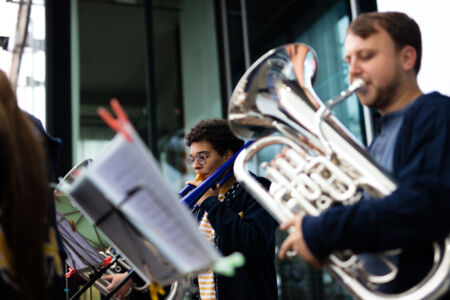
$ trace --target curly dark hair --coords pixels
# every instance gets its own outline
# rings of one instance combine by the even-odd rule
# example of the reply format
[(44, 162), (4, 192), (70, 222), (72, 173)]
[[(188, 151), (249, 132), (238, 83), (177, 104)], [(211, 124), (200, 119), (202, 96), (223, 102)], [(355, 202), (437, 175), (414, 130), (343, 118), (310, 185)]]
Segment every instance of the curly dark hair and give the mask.
[(212, 119), (210, 120), (203, 120), (198, 123), (190, 129), (185, 138), (186, 142), (186, 146), (190, 147), (193, 143), (197, 142), (206, 141), (210, 143), (213, 147), (220, 155), (224, 155), (227, 150), (231, 150), (234, 154), (244, 145), (244, 141), (236, 137), (232, 132), (229, 126), (227, 121), (222, 119)]
[(400, 50), (405, 46), (409, 45), (415, 48), (417, 55), (416, 64), (415, 62), (414, 70), (416, 74), (419, 72), (421, 64), (422, 48), (422, 44), (420, 28), (416, 22), (406, 14), (399, 12), (373, 12), (361, 14), (354, 20), (353, 20), (349, 26), (348, 31), (365, 39), (378, 31), (375, 25), (379, 26), (387, 32), (394, 42), (398, 52)]

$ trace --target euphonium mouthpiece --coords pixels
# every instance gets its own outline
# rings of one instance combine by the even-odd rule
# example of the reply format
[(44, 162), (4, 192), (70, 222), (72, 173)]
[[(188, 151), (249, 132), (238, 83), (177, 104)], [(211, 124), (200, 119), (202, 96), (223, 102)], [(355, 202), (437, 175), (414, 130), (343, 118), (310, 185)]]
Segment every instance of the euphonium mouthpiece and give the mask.
[(349, 87), (348, 89), (351, 93), (365, 89), (366, 85), (363, 79), (359, 78), (356, 78)]
[(363, 79), (359, 78), (356, 78), (350, 85), (346, 90), (342, 91), (339, 95), (332, 99), (328, 101), (327, 101), (326, 105), (327, 111), (331, 110), (331, 108), (332, 108), (345, 100), (350, 96), (357, 91), (360, 91), (364, 89), (366, 85)]
[[(205, 179), (202, 184), (198, 186), (189, 194), (183, 192), (188, 187), (186, 187), (178, 194), (182, 197), (181, 202), (185, 203), (189, 208), (193, 207), (203, 194), (210, 188), (216, 185), (223, 185), (233, 174), (233, 169), (234, 161), (241, 151), (250, 145), (253, 141), (249, 141), (229, 159), (212, 174)], [(200, 174), (197, 174), (196, 181), (197, 179), (204, 180)]]
[(198, 173), (196, 174), (196, 178), (193, 180), (197, 182), (200, 181), (204, 181), (205, 179), (202, 174)]

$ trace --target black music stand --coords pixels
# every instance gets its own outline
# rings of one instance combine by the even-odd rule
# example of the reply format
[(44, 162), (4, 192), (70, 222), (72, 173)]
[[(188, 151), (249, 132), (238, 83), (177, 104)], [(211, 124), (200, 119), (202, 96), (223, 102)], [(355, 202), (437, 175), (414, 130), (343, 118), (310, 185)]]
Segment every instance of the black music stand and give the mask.
[(141, 278), (148, 282), (155, 281), (161, 286), (168, 285), (187, 276), (214, 265), (222, 257), (200, 233), (196, 223), (187, 208), (181, 203), (176, 193), (172, 191), (161, 175), (158, 164), (130, 124), (124, 124), (120, 131), (111, 142), (105, 154), (84, 171), (70, 184), (62, 184), (60, 189), (69, 195), (86, 218), (90, 220), (106, 237), (110, 245), (121, 254)]
[[(116, 255), (114, 258), (108, 257), (102, 257), (85, 239), (64, 216), (59, 210), (56, 210), (57, 222), (57, 227), (67, 255), (65, 263), (69, 266), (71, 271), (66, 274), (67, 279), (74, 273), (78, 273), (78, 275), (87, 281), (70, 299), (77, 299), (89, 288), (97, 282), (106, 271), (116, 263), (120, 256)], [(128, 278), (127, 276), (113, 291), (109, 292), (101, 290), (102, 294), (106, 294), (106, 299), (111, 298), (120, 287), (125, 283)]]

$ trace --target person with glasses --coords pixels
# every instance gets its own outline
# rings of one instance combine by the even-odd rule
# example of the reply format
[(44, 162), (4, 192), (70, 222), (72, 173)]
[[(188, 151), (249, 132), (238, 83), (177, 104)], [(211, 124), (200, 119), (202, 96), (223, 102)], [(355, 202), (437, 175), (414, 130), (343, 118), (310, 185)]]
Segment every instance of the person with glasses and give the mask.
[[(225, 277), (214, 273), (210, 270), (205, 271), (194, 280), (199, 287), (199, 292), (193, 295), (192, 299), (277, 299), (277, 288), (274, 262), (275, 248), (275, 234), (276, 222), (250, 195), (233, 176), (220, 187), (208, 190), (197, 202), (193, 210), (194, 215), (200, 224), (199, 228), (206, 238), (226, 256), (235, 252), (241, 252), (246, 258), (245, 266), (238, 268), (235, 277)], [(213, 119), (201, 121), (192, 128), (186, 136), (186, 146), (191, 148), (187, 160), (197, 175), (197, 180), (187, 182), (196, 186), (209, 177), (239, 150), (245, 142), (233, 135), (226, 120)], [(271, 184), (267, 179), (258, 178), (259, 182), (267, 187)]]
[(194, 165), (196, 161), (202, 165), (206, 163), (206, 159), (210, 156), (210, 152), (208, 151), (205, 151), (201, 152), (196, 154), (198, 155), (194, 156), (189, 156), (186, 160), (187, 163), (192, 166)]
[[(245, 257), (245, 265), (237, 269), (234, 277), (225, 277), (214, 273), (209, 269), (195, 277), (193, 285), (199, 288), (191, 295), (191, 299), (213, 299), (226, 300), (277, 299), (277, 287), (274, 261), (275, 257), (275, 230), (277, 226), (275, 221), (250, 195), (235, 179), (233, 175), (220, 187), (210, 189), (198, 200), (192, 212), (199, 223), (199, 230), (208, 240), (226, 256), (236, 252), (242, 253)], [(243, 141), (233, 135), (226, 120), (218, 119), (201, 121), (190, 129), (186, 137), (186, 146), (191, 148), (186, 164), (191, 165), (197, 175), (196, 179), (186, 183), (198, 186), (218, 169), (244, 145)], [(129, 299), (148, 299), (148, 293), (140, 293), (132, 289), (133, 283), (141, 280), (135, 276), (124, 284), (117, 292), (115, 296), (120, 298), (125, 296)], [(107, 289), (112, 291), (125, 277), (127, 273), (104, 275), (103, 278), (111, 282)], [(258, 181), (267, 187), (271, 184), (267, 179), (258, 177)]]

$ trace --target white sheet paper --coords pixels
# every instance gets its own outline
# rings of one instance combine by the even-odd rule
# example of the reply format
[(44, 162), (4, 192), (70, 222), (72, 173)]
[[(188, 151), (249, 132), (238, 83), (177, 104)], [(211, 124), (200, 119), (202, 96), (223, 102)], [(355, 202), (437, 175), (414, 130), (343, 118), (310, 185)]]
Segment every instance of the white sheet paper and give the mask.
[(76, 180), (71, 186), (66, 187), (82, 211), (95, 223), (101, 221), (98, 226), (122, 255), (126, 257), (130, 264), (134, 265), (140, 275), (163, 284), (172, 282), (187, 274), (194, 273), (210, 266), (221, 257), (218, 251), (211, 246), (200, 234), (196, 223), (190, 213), (165, 182), (153, 157), (131, 126), (127, 128), (133, 138), (133, 142), (126, 141), (122, 135), (118, 134), (112, 141), (105, 154), (80, 176)]

